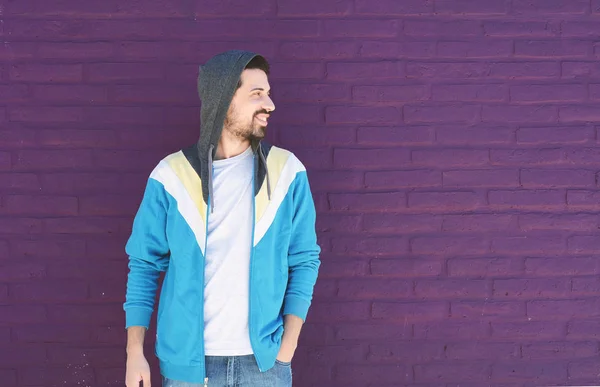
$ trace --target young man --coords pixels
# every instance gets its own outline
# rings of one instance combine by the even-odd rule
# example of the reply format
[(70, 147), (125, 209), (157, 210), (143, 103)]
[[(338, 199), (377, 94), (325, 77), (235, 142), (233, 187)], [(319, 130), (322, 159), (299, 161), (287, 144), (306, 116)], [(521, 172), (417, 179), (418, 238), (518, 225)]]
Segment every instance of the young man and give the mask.
[(320, 264), (315, 229), (315, 210), (304, 166), (293, 154), (263, 141), (269, 117), (275, 108), (270, 96), (269, 65), (263, 57), (254, 53), (236, 50), (218, 54), (201, 67), (198, 85), (201, 102), (201, 131), (198, 143), (164, 158), (151, 174), (126, 247), (130, 262), (125, 305), (127, 336), (126, 387), (150, 386), (149, 365), (143, 353), (143, 341), (153, 310), (159, 272), (166, 272), (161, 292), (157, 318), (156, 354), (159, 358), (164, 387), (229, 386), (291, 386), (291, 362), (302, 326), (309, 308)]

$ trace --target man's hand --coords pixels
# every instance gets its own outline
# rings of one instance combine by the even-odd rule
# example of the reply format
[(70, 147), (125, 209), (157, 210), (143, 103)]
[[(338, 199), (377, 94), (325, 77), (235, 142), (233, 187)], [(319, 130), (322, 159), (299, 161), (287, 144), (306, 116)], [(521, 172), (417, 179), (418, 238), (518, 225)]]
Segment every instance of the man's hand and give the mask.
[(286, 345), (283, 341), (279, 352), (277, 356), (277, 360), (281, 362), (287, 363), (291, 362), (295, 352), (296, 348), (297, 347), (290, 345)]
[(298, 340), (303, 322), (302, 318), (289, 314), (284, 316), (284, 330), (280, 350), (277, 356), (277, 360), (287, 363), (292, 361), (297, 346)]
[(136, 351), (128, 352), (127, 356), (126, 371), (126, 387), (139, 387), (139, 381), (143, 382), (142, 387), (151, 387), (150, 371), (150, 367), (143, 353), (143, 350)]

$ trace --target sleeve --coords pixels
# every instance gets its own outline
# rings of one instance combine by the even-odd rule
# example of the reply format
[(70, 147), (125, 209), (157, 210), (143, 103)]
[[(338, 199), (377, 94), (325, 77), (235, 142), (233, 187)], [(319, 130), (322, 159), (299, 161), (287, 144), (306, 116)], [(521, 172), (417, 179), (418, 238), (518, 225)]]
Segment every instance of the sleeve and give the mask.
[(125, 312), (126, 328), (133, 326), (143, 326), (148, 328), (154, 307), (160, 271), (165, 271), (168, 265), (169, 255), (169, 248), (166, 233), (166, 224), (168, 204), (167, 194), (162, 184), (151, 177), (147, 184), (142, 201), (133, 222), (132, 231), (125, 248), (126, 252), (129, 257), (129, 271), (127, 280), (126, 299), (123, 307)]
[(321, 250), (317, 242), (315, 225), (316, 217), (316, 212), (306, 172), (302, 171), (297, 174), (293, 192), (294, 212), (292, 222), (292, 233), (288, 252), (289, 274), (288, 284), (284, 300), (284, 315), (293, 314), (305, 321), (312, 299), (314, 286), (316, 282), (320, 265), (319, 257)]

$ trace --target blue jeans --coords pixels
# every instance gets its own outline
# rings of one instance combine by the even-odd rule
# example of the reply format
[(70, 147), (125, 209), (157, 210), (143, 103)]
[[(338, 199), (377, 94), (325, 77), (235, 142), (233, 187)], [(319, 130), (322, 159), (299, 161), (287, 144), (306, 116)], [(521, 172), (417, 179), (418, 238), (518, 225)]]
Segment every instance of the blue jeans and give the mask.
[[(291, 363), (285, 363), (277, 361), (273, 367), (264, 373), (260, 371), (253, 355), (246, 356), (235, 356), (231, 357), (211, 356), (206, 356), (206, 371), (209, 387), (292, 387), (292, 374)], [(163, 387), (203, 387), (205, 383), (191, 383), (167, 379), (163, 377)]]

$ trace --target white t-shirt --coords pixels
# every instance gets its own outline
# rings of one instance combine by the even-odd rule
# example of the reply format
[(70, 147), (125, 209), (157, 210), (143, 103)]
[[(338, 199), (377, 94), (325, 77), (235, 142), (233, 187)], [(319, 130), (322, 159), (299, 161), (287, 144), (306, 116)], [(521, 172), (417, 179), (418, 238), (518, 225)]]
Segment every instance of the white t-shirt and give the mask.
[(204, 312), (205, 329), (204, 334), (205, 354), (209, 356), (234, 356), (249, 355), (253, 353), (250, 341), (248, 325), (249, 307), (249, 278), (251, 245), (253, 198), (252, 176), (253, 172), (253, 153), (250, 146), (246, 151), (237, 156), (226, 159), (214, 161), (213, 184), (214, 212), (208, 213), (208, 237), (206, 250), (205, 277)]

